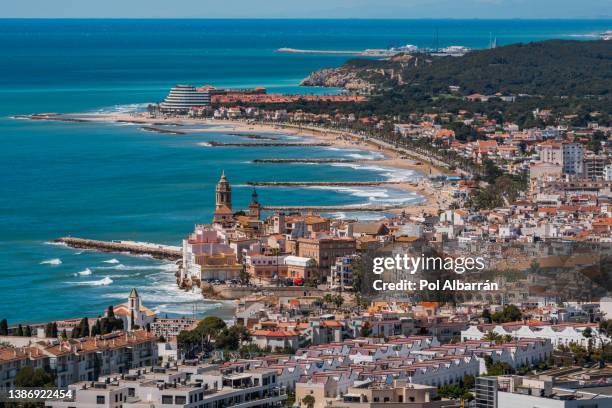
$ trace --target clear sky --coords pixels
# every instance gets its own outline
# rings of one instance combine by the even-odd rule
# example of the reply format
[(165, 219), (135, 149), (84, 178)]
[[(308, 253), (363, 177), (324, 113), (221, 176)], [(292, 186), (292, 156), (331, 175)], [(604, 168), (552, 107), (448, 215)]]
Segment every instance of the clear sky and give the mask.
[(216, 0), (5, 0), (0, 9), (0, 17), (37, 18), (240, 18), (612, 18), (612, 0), (232, 0), (228, 1)]

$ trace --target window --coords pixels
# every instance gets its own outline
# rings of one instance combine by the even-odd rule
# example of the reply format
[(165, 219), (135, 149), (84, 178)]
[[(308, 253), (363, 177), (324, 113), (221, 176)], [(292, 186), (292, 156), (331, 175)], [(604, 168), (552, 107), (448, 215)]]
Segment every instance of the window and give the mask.
[(186, 404), (186, 397), (184, 396), (175, 396), (175, 405), (182, 405)]
[(96, 404), (102, 405), (100, 404), (105, 404), (105, 396), (101, 396), (99, 395), (97, 396), (96, 397)]
[(166, 404), (169, 405), (173, 404), (173, 397), (170, 395), (162, 395), (162, 404)]

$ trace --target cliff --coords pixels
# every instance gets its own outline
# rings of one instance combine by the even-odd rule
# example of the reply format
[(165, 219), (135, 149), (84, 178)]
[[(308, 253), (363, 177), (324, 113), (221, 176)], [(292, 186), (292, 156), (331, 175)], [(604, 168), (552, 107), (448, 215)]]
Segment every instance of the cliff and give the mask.
[(357, 93), (364, 94), (370, 93), (374, 88), (373, 84), (359, 77), (359, 72), (350, 70), (341, 66), (340, 68), (335, 68), (323, 69), (312, 73), (299, 83), (302, 86), (332, 87), (347, 89), (346, 90)]

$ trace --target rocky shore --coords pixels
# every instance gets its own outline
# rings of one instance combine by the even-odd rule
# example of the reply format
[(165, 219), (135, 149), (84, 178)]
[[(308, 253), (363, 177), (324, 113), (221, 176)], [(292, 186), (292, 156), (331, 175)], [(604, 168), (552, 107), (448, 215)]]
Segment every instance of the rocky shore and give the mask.
[(330, 87), (342, 88), (355, 93), (366, 94), (371, 92), (374, 88), (372, 84), (365, 80), (359, 77), (358, 72), (349, 70), (340, 66), (339, 68), (331, 68), (319, 70), (311, 73), (311, 74), (299, 83), (302, 86)]

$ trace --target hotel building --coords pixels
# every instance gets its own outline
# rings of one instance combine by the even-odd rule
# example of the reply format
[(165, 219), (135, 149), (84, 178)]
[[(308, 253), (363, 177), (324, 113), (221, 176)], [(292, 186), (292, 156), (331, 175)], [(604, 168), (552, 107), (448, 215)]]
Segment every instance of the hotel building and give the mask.
[(194, 86), (188, 85), (177, 85), (171, 89), (168, 95), (165, 99), (159, 106), (161, 112), (170, 113), (187, 113), (193, 108), (206, 106), (210, 106), (211, 102), (210, 94), (208, 90), (197, 90)]

